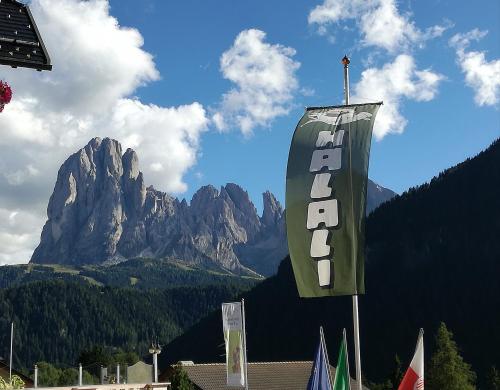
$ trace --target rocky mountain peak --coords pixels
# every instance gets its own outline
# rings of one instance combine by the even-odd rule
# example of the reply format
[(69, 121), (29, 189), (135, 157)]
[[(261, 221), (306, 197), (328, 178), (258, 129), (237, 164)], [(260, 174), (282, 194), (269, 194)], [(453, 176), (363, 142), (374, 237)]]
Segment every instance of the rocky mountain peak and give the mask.
[(116, 173), (116, 176), (122, 176), (123, 173), (122, 156), (123, 155), (121, 145), (115, 140), (108, 138), (104, 138), (102, 144), (105, 149), (103, 153), (106, 166), (109, 168), (111, 173)]
[(271, 192), (267, 191), (263, 193), (263, 210), (262, 223), (267, 226), (273, 226), (282, 218), (284, 210), (279, 202)]
[(251, 214), (256, 214), (256, 210), (253, 204), (250, 199), (247, 191), (246, 191), (238, 185), (233, 183), (227, 183), (224, 188), (229, 197), (236, 207), (243, 212), (247, 212)]
[(123, 172), (123, 176), (128, 177), (126, 178), (136, 179), (140, 173), (139, 168), (139, 164), (138, 157), (135, 151), (130, 148), (128, 148), (122, 157)]
[(191, 208), (196, 211), (203, 212), (208, 206), (210, 204), (214, 203), (215, 200), (219, 198), (220, 193), (214, 186), (210, 185), (206, 185), (199, 188), (195, 193), (192, 198), (191, 203)]
[[(93, 138), (86, 146), (69, 157), (61, 166), (47, 209), (48, 219), (43, 228), (40, 243), (32, 255), (31, 262), (36, 263), (93, 264), (112, 263), (136, 257), (170, 258), (212, 269), (221, 269), (239, 274), (256, 274), (270, 275), (276, 272), (279, 262), (287, 253), (286, 231), (283, 209), (273, 194), (268, 191), (263, 194), (263, 213), (260, 217), (247, 192), (237, 184), (229, 183), (219, 189), (209, 185), (200, 188), (193, 196), (191, 202), (181, 201), (151, 186), (146, 187), (143, 175), (139, 168), (139, 159), (134, 150), (128, 149), (123, 153), (119, 142), (109, 138)], [(375, 204), (378, 199), (372, 198), (371, 202)]]
[[(68, 158), (61, 166), (48, 207), (48, 219), (42, 231), (41, 241), (32, 256), (31, 263), (56, 263), (79, 264), (116, 262), (138, 256), (167, 257), (212, 268), (221, 268), (237, 273), (253, 274), (252, 270), (247, 267), (246, 247), (258, 245), (270, 220), (263, 225), (247, 192), (235, 183), (229, 183), (218, 190), (210, 185), (202, 187), (195, 193), (189, 205), (145, 184), (143, 175), (139, 168), (139, 158), (133, 149), (127, 149), (123, 154), (120, 142), (107, 138), (93, 138), (86, 146)], [(275, 223), (283, 224), (275, 218)], [(286, 255), (286, 250), (280, 257)]]

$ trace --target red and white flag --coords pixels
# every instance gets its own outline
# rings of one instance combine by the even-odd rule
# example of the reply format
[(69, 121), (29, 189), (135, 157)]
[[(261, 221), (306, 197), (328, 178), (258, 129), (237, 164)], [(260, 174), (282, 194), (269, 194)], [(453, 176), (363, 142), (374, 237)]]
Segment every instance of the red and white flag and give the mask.
[(416, 348), (415, 353), (408, 369), (405, 374), (401, 383), (398, 388), (398, 390), (424, 390), (424, 356), (423, 333), (423, 329), (421, 329), (419, 335)]

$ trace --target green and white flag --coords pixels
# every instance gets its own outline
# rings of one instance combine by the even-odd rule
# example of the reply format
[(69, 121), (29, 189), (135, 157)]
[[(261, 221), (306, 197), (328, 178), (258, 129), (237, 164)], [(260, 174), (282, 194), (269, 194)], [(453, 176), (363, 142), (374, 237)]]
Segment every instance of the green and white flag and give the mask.
[(333, 390), (350, 390), (350, 378), (348, 358), (346, 337), (344, 328), (343, 339), (339, 351), (338, 361), (334, 379)]
[(298, 290), (301, 297), (313, 297), (364, 294), (364, 232), (366, 201), (367, 179), (372, 132), (375, 117), (381, 103), (315, 108), (308, 108), (297, 126), (291, 144), (288, 162), (286, 185), (286, 213), (288, 244)]
[(242, 305), (239, 301), (232, 303), (222, 303), (223, 329), (225, 342), (226, 358), (227, 386), (245, 387), (245, 365), (244, 342), (242, 310)]

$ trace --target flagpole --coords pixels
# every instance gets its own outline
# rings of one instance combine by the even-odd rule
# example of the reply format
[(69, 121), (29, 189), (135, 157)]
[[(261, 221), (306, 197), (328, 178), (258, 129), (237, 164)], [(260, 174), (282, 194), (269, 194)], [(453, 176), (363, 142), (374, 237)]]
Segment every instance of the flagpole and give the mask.
[(330, 366), (329, 359), (326, 347), (326, 342), (324, 336), (323, 328), (324, 327), (320, 326), (320, 341), (323, 347), (326, 359), (328, 374), (328, 378), (330, 379), (330, 383), (333, 387), (333, 382), (331, 376)]
[(245, 390), (249, 390), (248, 381), (248, 374), (247, 347), (246, 340), (245, 319), (245, 311), (244, 300), (243, 297), (241, 301), (242, 313), (242, 319), (243, 325), (242, 323), (243, 339), (244, 363), (244, 370), (245, 386)]
[[(357, 389), (362, 390), (361, 358), (360, 353), (359, 321), (358, 299), (358, 295), (356, 294), (352, 296), (353, 315), (354, 333), (355, 355), (356, 376), (357, 384)], [(344, 65), (344, 84), (345, 104), (349, 105), (350, 96), (349, 89), (349, 68), (350, 60), (346, 54), (342, 60), (342, 64)], [(351, 134), (349, 134), (349, 146), (351, 141)], [(357, 280), (356, 282), (356, 290), (357, 288)], [(351, 150), (348, 151), (351, 153)], [(352, 166), (349, 168), (352, 169)]]
[(345, 103), (347, 105), (349, 105), (350, 96), (349, 95), (349, 71), (348, 67), (350, 63), (350, 59), (349, 59), (346, 54), (342, 60), (342, 64), (344, 65), (344, 83)]
[(350, 378), (351, 380), (349, 365), (349, 358), (347, 344), (346, 330), (344, 327), (343, 332), (343, 339), (345, 346), (346, 359), (347, 373), (349, 382), (348, 384), (348, 388), (351, 389)]
[(14, 324), (12, 321), (11, 326), (11, 330), (10, 355), (9, 374), (9, 382), (12, 383), (12, 371), (13, 347), (13, 338)]

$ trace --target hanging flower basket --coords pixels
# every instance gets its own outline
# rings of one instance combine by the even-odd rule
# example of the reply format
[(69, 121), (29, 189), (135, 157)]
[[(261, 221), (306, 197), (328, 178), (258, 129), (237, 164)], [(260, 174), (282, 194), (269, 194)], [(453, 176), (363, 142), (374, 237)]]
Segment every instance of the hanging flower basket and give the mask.
[(2, 112), (6, 104), (10, 103), (12, 96), (12, 90), (10, 86), (5, 82), (0, 80), (0, 112)]

